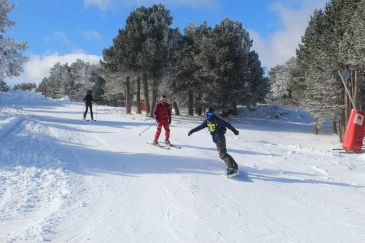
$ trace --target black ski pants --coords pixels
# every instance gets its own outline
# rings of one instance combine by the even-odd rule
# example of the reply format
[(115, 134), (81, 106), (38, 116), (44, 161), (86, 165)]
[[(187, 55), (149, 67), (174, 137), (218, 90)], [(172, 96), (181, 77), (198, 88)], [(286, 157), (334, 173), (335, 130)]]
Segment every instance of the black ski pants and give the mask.
[(233, 168), (238, 169), (238, 166), (234, 159), (227, 153), (226, 144), (226, 140), (224, 135), (217, 144), (216, 142), (217, 151), (218, 149), (219, 156), (224, 162), (228, 168)]
[(84, 118), (85, 120), (88, 110), (89, 107), (90, 109), (91, 118), (93, 121), (93, 114), (92, 107), (92, 103), (90, 104), (86, 103), (86, 108), (84, 114)]

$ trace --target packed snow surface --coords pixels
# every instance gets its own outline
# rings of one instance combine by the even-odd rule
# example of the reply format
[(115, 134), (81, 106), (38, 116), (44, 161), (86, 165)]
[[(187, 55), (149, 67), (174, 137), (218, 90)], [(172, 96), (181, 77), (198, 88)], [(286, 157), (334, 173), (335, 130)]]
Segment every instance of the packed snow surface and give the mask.
[(183, 148), (160, 149), (146, 143), (152, 142), (155, 126), (139, 136), (154, 121), (141, 115), (124, 115), (122, 109), (103, 106), (94, 107), (96, 121), (82, 121), (84, 105), (63, 100), (51, 100), (32, 92), (0, 93), (0, 242), (198, 242), (365, 242), (365, 156), (361, 154), (350, 154), (331, 149), (339, 146), (337, 137), (331, 133), (331, 127), (324, 127), (321, 135), (312, 135), (310, 115), (300, 110), (291, 110), (273, 106), (262, 106), (250, 110), (242, 109), (239, 117), (227, 120), (239, 130), (239, 137), (227, 130), (227, 149), (239, 165), (241, 173), (236, 179), (229, 179), (224, 175), (226, 167), (220, 159), (209, 134), (206, 129), (187, 137), (188, 131), (199, 124), (204, 117), (173, 116), (171, 141)]

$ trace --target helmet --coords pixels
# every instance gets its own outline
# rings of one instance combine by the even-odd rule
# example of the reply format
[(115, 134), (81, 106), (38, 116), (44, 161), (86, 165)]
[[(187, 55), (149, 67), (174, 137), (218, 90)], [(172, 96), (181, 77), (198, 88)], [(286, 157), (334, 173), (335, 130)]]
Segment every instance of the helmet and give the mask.
[(160, 102), (166, 102), (167, 100), (166, 96), (164, 95), (163, 94), (160, 98)]
[(214, 110), (211, 106), (210, 108), (209, 106), (208, 111), (206, 114), (208, 120), (211, 120), (214, 116)]

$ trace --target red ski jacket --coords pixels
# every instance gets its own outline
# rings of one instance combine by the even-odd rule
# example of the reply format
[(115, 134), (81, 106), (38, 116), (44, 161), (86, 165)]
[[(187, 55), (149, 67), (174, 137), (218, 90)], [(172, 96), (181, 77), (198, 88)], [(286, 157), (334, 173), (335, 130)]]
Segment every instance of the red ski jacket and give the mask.
[(154, 117), (155, 119), (160, 121), (163, 120), (167, 120), (165, 121), (171, 120), (171, 109), (169, 104), (167, 103), (163, 105), (163, 104), (160, 103), (156, 105), (154, 111)]

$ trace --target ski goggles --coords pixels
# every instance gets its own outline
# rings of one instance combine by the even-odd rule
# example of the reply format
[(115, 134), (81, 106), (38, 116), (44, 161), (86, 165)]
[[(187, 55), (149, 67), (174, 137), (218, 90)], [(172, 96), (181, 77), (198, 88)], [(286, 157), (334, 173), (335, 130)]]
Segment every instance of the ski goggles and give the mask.
[(214, 113), (210, 112), (206, 112), (208, 113), (206, 115), (208, 119), (212, 119), (214, 117)]

